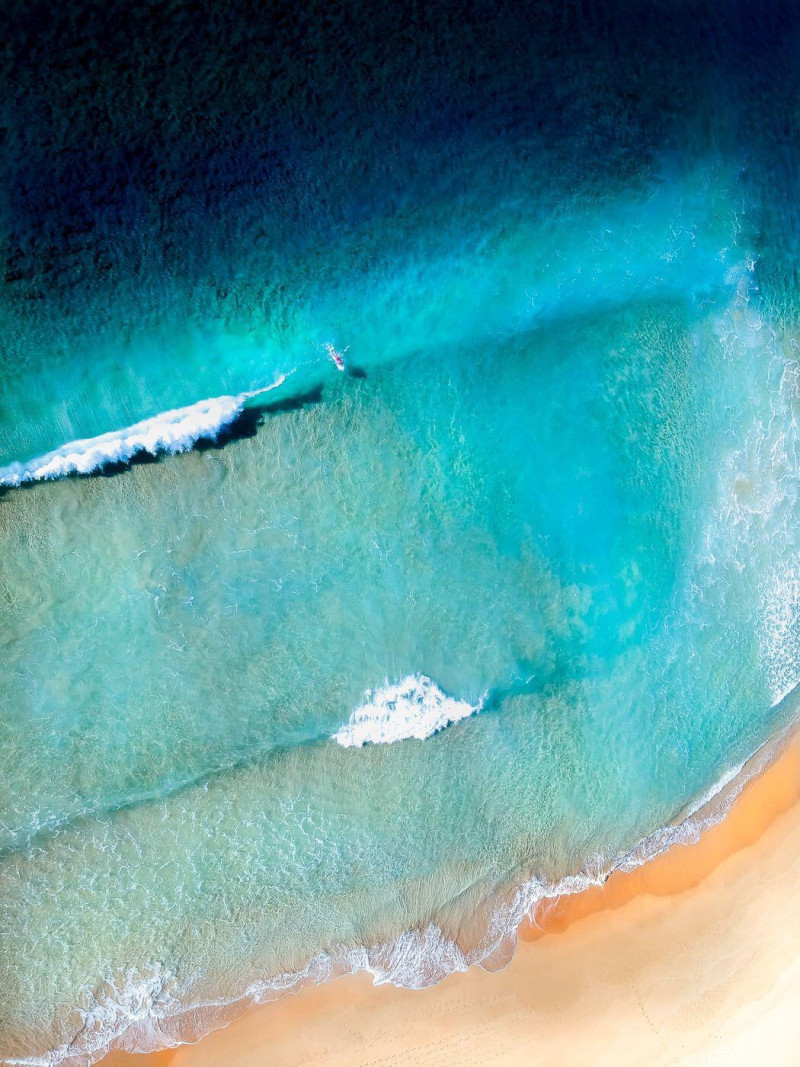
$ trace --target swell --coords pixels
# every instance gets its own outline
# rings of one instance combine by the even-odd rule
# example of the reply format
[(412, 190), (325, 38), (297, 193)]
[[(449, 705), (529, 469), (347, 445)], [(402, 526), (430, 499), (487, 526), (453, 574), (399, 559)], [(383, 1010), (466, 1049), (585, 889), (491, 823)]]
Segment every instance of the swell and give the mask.
[[(113, 1049), (143, 1053), (198, 1041), (210, 1031), (230, 1024), (252, 1004), (269, 1002), (305, 987), (362, 971), (372, 975), (373, 983), (420, 989), (433, 985), (453, 973), (478, 965), (489, 971), (507, 966), (516, 949), (520, 924), (535, 917), (537, 908), (546, 901), (601, 886), (616, 871), (630, 872), (679, 844), (695, 844), (706, 829), (723, 821), (748, 782), (768, 768), (800, 733), (800, 688), (799, 684), (774, 708), (786, 724), (769, 738), (742, 764), (722, 775), (715, 785), (681, 809), (669, 823), (641, 839), (632, 849), (609, 860), (599, 854), (587, 860), (582, 870), (549, 883), (528, 870), (510, 879), (505, 886), (488, 893), (470, 927), (478, 932), (470, 945), (462, 943), (436, 923), (403, 932), (391, 940), (367, 946), (336, 945), (312, 958), (304, 968), (251, 982), (236, 997), (185, 1004), (177, 977), (155, 963), (150, 973), (131, 972), (106, 981), (104, 990), (96, 994), (89, 1008), (76, 1011), (82, 1023), (73, 1040), (39, 1056), (12, 1058), (5, 1062), (32, 1067), (76, 1067), (96, 1062)], [(472, 896), (465, 890), (458, 898)]]
[[(77, 475), (82, 476), (104, 473), (115, 473), (136, 462), (143, 462), (161, 455), (173, 455), (189, 451), (203, 441), (215, 442), (256, 403), (260, 406), (267, 394), (298, 374), (300, 367), (295, 367), (268, 386), (235, 394), (207, 398), (186, 406), (165, 411), (123, 428), (87, 438), (73, 440), (41, 455), (0, 466), (0, 490)], [(336, 368), (349, 378), (360, 379), (367, 377), (366, 370), (346, 358), (329, 341), (320, 346), (324, 353), (304, 362), (300, 366)], [(631, 301), (594, 296), (591, 305), (594, 313), (626, 305)], [(541, 309), (536, 310), (536, 329), (545, 328), (546, 322), (563, 318), (564, 310), (557, 306), (548, 313)], [(232, 433), (231, 437), (252, 435), (253, 426), (244, 419), (243, 434)], [(304, 404), (290, 398), (285, 401), (287, 411)], [(740, 265), (731, 270), (728, 284), (745, 267)], [(531, 327), (516, 323), (514, 331)], [(753, 261), (749, 260), (746, 269), (753, 271)], [(576, 312), (572, 307), (567, 314), (573, 318)]]
[(67, 443), (52, 451), (23, 462), (13, 462), (0, 468), (0, 487), (13, 488), (39, 481), (52, 480), (75, 475), (89, 475), (130, 463), (138, 457), (168, 455), (186, 452), (203, 440), (216, 440), (220, 434), (242, 416), (248, 403), (261, 400), (270, 392), (280, 387), (294, 372), (280, 375), (271, 385), (251, 391), (205, 399), (188, 406), (167, 411), (122, 429)]
[(20, 827), (12, 830), (10, 844), (0, 843), (0, 860), (13, 853), (44, 846), (49, 836), (94, 818), (107, 818), (127, 810), (159, 802), (199, 786), (207, 785), (225, 776), (254, 765), (282, 751), (335, 741), (344, 747), (360, 746), (369, 743), (386, 743), (409, 738), (424, 739), (464, 717), (481, 710), (483, 703), (473, 707), (466, 702), (449, 697), (429, 678), (417, 673), (396, 684), (387, 684), (365, 692), (362, 704), (351, 713), (349, 720), (331, 735), (327, 730), (295, 730), (288, 736), (265, 742), (258, 751), (211, 766), (180, 778), (159, 781), (150, 787), (114, 795), (102, 801), (91, 797), (81, 798), (80, 807), (39, 818), (26, 830)]
[[(80, 806), (68, 811), (37, 818), (28, 829), (18, 827), (12, 830), (10, 844), (0, 843), (0, 860), (14, 852), (44, 846), (49, 836), (93, 818), (107, 818), (125, 810), (160, 802), (197, 786), (205, 785), (289, 749), (335, 741), (343, 747), (361, 747), (366, 744), (388, 744), (406, 740), (424, 740), (460, 721), (478, 714), (498, 712), (505, 700), (517, 695), (535, 692), (539, 683), (530, 678), (516, 680), (508, 685), (487, 690), (476, 704), (448, 695), (427, 675), (416, 673), (394, 683), (387, 682), (365, 692), (361, 703), (351, 713), (348, 720), (330, 734), (324, 730), (294, 731), (291, 736), (264, 743), (258, 751), (211, 766), (181, 778), (158, 782), (153, 786), (116, 795), (101, 802), (95, 798), (81, 798)], [(278, 404), (296, 404), (301, 401), (293, 399)]]

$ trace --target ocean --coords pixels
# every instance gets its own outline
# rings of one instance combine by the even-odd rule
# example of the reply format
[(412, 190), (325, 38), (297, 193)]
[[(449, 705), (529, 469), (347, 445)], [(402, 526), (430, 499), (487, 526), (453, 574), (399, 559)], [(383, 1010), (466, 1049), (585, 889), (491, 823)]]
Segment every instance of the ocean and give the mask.
[(726, 810), (713, 802), (795, 718), (800, 667), (800, 318), (797, 299), (799, 18), (790, 5), (697, 3), (389, 5), (94, 5), (84, 0), (63, 10), (7, 3), (0, 112), (0, 212), (5, 279), (0, 288), (0, 1049), (10, 1063), (85, 1065), (112, 1046), (144, 1051), (199, 1036), (249, 1003), (362, 968), (379, 981), (420, 988), (475, 963), (500, 967), (514, 948), (517, 926), (545, 896), (576, 891), (694, 834)]

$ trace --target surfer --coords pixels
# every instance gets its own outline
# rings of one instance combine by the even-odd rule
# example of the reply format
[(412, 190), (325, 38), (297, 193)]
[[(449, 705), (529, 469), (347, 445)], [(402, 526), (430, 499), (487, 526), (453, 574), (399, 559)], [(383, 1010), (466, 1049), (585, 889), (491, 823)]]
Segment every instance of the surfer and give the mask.
[(346, 369), (344, 358), (344, 354), (348, 351), (349, 345), (340, 353), (331, 342), (325, 342), (324, 346), (329, 356), (339, 371), (344, 372)]

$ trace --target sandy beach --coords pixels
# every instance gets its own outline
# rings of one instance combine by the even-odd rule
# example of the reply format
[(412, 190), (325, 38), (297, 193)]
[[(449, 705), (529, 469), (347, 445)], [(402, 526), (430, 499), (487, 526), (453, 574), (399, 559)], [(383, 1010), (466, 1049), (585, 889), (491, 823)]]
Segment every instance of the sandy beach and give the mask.
[(796, 737), (776, 762), (746, 787), (725, 820), (707, 831), (696, 845), (680, 846), (629, 874), (614, 874), (603, 888), (552, 903), (523, 933), (518, 951), (508, 968), (492, 975), (478, 968), (451, 977), (436, 988), (418, 992), (373, 986), (366, 975), (355, 976), (253, 1009), (226, 1029), (213, 1033), (196, 1045), (135, 1058), (116, 1052), (105, 1058), (103, 1067), (243, 1067), (319, 1065), (354, 1067), (472, 1064), (655, 1064), (718, 1065), (745, 1064), (765, 1055), (771, 1064), (796, 1064), (800, 1040), (800, 936), (800, 741)]

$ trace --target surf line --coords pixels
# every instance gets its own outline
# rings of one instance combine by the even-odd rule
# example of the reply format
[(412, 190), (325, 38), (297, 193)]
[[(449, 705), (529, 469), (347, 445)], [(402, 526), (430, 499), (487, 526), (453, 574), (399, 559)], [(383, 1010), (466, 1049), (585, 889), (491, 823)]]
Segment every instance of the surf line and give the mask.
[(280, 375), (271, 385), (241, 393), (202, 400), (188, 406), (169, 410), (120, 430), (70, 442), (46, 454), (24, 462), (14, 462), (0, 468), (0, 486), (11, 488), (38, 481), (58, 479), (74, 474), (89, 475), (112, 463), (125, 463), (138, 454), (175, 454), (188, 451), (201, 439), (213, 439), (242, 413), (249, 401), (266, 394), (284, 384), (294, 371)]

